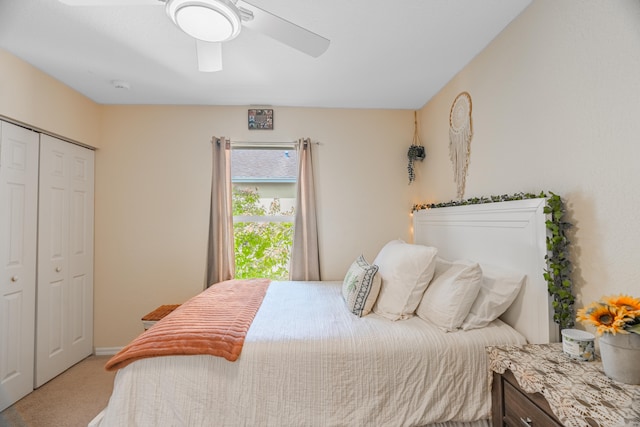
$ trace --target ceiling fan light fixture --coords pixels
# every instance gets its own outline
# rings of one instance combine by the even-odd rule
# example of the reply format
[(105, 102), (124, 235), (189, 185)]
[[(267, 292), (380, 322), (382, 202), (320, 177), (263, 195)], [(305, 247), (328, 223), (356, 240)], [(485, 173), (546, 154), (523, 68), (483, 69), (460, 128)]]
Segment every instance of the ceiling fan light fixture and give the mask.
[(199, 40), (210, 42), (221, 42), (230, 40), (234, 38), (239, 34), (241, 27), (241, 22), (240, 13), (235, 4), (228, 0), (169, 0), (166, 5), (166, 12), (176, 25), (183, 31), (189, 35)]

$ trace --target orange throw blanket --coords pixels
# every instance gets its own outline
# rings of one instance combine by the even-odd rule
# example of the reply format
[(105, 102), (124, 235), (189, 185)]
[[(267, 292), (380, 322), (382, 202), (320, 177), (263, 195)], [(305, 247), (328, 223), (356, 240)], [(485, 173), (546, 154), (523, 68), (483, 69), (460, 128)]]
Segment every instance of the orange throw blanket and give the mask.
[(263, 300), (270, 282), (268, 279), (250, 279), (246, 280), (234, 279), (215, 284), (186, 302), (135, 339), (109, 360), (105, 366), (105, 370), (114, 371), (142, 358), (172, 355), (194, 355), (205, 354), (223, 357), (230, 361), (235, 361), (239, 357), (248, 330)]

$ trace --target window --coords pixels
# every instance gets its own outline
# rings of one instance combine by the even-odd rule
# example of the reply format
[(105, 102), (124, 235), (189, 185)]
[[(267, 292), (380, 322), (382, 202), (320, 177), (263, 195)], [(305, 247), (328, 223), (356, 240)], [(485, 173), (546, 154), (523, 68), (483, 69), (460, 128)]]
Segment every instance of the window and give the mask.
[(292, 144), (291, 147), (266, 148), (262, 147), (232, 147), (231, 158), (231, 166), (233, 201), (235, 256), (235, 278), (265, 277), (275, 280), (288, 280), (290, 255), (293, 239), (294, 214), (296, 191), (297, 167), (297, 151)]

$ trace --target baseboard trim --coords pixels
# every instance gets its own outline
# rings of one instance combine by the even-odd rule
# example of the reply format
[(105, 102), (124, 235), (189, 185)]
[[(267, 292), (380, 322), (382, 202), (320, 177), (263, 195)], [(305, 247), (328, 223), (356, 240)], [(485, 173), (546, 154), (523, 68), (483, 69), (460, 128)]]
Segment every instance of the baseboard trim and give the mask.
[(103, 356), (114, 355), (120, 351), (123, 347), (102, 347), (98, 348), (94, 348), (94, 354), (97, 356)]

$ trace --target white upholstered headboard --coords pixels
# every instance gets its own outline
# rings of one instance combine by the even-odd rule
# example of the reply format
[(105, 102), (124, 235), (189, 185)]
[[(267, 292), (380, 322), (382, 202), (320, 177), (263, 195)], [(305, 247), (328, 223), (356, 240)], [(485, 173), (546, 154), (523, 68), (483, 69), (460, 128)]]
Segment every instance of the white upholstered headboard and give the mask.
[(559, 342), (559, 327), (553, 321), (553, 312), (543, 273), (546, 266), (546, 216), (543, 211), (547, 199), (538, 198), (521, 200), (429, 209), (413, 212), (414, 243), (436, 247), (441, 257), (450, 260), (466, 259), (497, 266), (524, 273), (527, 277), (523, 288), (510, 308), (501, 318), (525, 336), (530, 343)]

